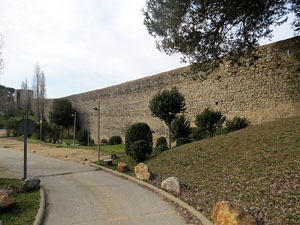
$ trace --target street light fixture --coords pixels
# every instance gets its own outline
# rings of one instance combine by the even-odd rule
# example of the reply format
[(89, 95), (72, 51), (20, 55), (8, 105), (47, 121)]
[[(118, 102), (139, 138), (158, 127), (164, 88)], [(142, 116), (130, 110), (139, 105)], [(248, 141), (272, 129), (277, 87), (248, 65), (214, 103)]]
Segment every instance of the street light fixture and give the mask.
[(100, 161), (100, 103), (98, 103), (98, 107), (94, 107), (92, 108), (98, 112), (98, 123), (97, 121), (98, 127), (98, 143), (97, 147), (98, 153), (98, 161)]
[(73, 139), (73, 146), (75, 146), (75, 140), (76, 134), (75, 136), (76, 130), (76, 111), (73, 115), (72, 113), (72, 117), (74, 117), (74, 126)]

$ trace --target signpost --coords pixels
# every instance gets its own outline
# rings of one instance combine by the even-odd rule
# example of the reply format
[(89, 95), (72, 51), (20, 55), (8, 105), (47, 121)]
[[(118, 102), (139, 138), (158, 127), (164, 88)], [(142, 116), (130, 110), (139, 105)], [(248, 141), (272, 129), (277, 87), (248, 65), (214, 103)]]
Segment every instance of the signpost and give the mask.
[(27, 136), (32, 134), (34, 130), (35, 126), (34, 122), (32, 120), (26, 119), (24, 119), (20, 121), (18, 125), (18, 131), (19, 133), (24, 135), (24, 179), (28, 178), (27, 177)]

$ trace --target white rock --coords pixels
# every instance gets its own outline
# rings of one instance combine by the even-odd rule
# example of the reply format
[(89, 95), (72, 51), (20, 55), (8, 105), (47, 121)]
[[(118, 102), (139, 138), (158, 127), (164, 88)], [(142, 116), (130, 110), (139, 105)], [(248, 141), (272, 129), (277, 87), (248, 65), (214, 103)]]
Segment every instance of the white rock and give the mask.
[(161, 188), (165, 189), (165, 190), (173, 192), (177, 194), (177, 195), (181, 193), (181, 187), (183, 186), (183, 182), (181, 181), (176, 177), (170, 177), (165, 180), (161, 182)]

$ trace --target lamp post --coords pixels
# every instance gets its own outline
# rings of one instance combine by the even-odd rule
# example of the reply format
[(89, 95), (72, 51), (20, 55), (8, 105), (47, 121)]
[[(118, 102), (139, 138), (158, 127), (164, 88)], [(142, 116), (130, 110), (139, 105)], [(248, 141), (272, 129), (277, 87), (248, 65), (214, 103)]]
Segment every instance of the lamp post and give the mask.
[(73, 146), (75, 146), (75, 142), (76, 132), (76, 111), (73, 115), (72, 113), (72, 117), (74, 117), (74, 126), (73, 139)]
[(87, 131), (87, 142), (89, 147), (90, 145), (90, 136), (89, 138), (90, 134), (90, 130), (88, 128)]
[(98, 153), (98, 161), (100, 161), (100, 103), (98, 103), (98, 107), (93, 107), (93, 109), (97, 111), (98, 115), (98, 123), (97, 121), (98, 129), (98, 140), (97, 138), (98, 143), (97, 147)]
[(40, 141), (42, 141), (42, 125), (43, 121), (42, 114), (39, 122), (40, 124)]

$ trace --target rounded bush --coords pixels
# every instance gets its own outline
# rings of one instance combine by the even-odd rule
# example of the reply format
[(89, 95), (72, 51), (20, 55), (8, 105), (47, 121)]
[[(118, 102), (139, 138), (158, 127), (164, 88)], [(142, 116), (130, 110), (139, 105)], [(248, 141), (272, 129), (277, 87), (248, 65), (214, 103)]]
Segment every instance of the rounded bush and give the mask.
[(191, 134), (189, 136), (191, 139), (195, 141), (204, 139), (205, 137), (205, 132), (203, 132), (203, 130), (198, 127), (195, 127), (191, 128)]
[(190, 135), (191, 131), (190, 123), (188, 119), (186, 119), (184, 115), (181, 115), (173, 120), (171, 124), (171, 137), (172, 141), (174, 141), (180, 138), (186, 138)]
[(148, 155), (150, 155), (152, 151), (152, 148), (150, 147), (148, 142), (144, 140), (140, 140), (135, 142), (130, 146), (132, 154), (133, 155), (131, 155), (134, 160), (138, 162), (140, 162), (146, 159)]
[(167, 150), (168, 150), (168, 148), (167, 141), (165, 137), (159, 137), (156, 142), (155, 148), (154, 152), (155, 150), (155, 154), (158, 154)]
[(214, 111), (207, 108), (200, 113), (201, 114), (196, 115), (195, 123), (198, 128), (202, 131), (202, 133), (209, 137), (211, 137), (215, 136), (216, 130), (218, 127), (222, 127), (223, 124), (226, 119), (226, 117), (222, 115), (223, 114), (219, 111)]
[(112, 136), (109, 140), (109, 145), (117, 145), (122, 143), (122, 140), (120, 136)]
[(59, 140), (61, 132), (61, 127), (58, 125), (54, 124), (50, 124), (50, 128), (49, 139), (50, 142), (55, 143)]
[(188, 138), (179, 138), (178, 140), (177, 138), (176, 145), (177, 146), (178, 146), (186, 144), (191, 142), (192, 141)]
[(150, 153), (147, 154), (151, 154), (152, 151), (153, 141), (152, 133), (149, 126), (145, 123), (137, 123), (132, 125), (127, 129), (125, 137), (125, 151), (127, 155), (132, 156), (134, 154), (131, 148), (131, 146), (134, 142), (142, 140), (146, 141), (149, 146), (149, 149), (151, 149)]
[(245, 118), (235, 117), (231, 120), (226, 121), (226, 126), (225, 130), (226, 132), (230, 132), (241, 129), (248, 127), (250, 124), (250, 122)]
[(16, 119), (10, 119), (6, 121), (5, 124), (5, 128), (7, 136), (10, 136), (11, 135), (16, 137), (19, 136), (17, 129), (18, 129), (18, 124), (20, 121)]
[(47, 121), (43, 121), (42, 124), (42, 133), (40, 138), (40, 124), (36, 122), (35, 126), (35, 130), (33, 134), (37, 139), (40, 139), (44, 141), (48, 138), (49, 138), (51, 132), (51, 128), (49, 123)]

